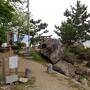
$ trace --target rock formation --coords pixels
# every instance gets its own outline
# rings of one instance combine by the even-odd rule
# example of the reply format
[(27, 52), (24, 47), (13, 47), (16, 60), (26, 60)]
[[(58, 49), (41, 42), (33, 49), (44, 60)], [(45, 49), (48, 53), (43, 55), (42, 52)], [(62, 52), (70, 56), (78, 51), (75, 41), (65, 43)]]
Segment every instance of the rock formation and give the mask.
[(80, 80), (82, 76), (86, 77), (90, 79), (90, 69), (84, 68), (78, 67), (80, 66), (75, 65), (76, 63), (80, 63), (82, 62), (78, 59), (74, 57), (74, 54), (66, 55), (65, 57), (64, 53), (64, 49), (63, 45), (58, 41), (60, 40), (49, 38), (45, 38), (45, 40), (44, 38), (42, 42), (41, 40), (40, 49), (40, 53), (49, 59), (49, 61), (53, 64), (53, 68), (54, 70), (59, 72), (65, 75), (73, 78), (77, 80), (77, 81), (81, 81)]
[(63, 55), (63, 49), (61, 43), (60, 44), (59, 40), (53, 39), (47, 39), (43, 41), (40, 46), (41, 52), (40, 50), (41, 54), (42, 54), (47, 57), (50, 61), (50, 62), (54, 64), (61, 60), (61, 59)]

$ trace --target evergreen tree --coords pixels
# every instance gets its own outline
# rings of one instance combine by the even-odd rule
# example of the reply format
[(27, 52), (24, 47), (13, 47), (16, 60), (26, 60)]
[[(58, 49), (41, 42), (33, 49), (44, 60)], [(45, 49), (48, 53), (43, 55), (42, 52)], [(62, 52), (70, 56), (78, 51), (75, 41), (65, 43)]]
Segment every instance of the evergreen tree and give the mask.
[(63, 22), (62, 22), (61, 26), (55, 26), (55, 28), (58, 29), (54, 32), (59, 36), (60, 36), (60, 38), (63, 44), (70, 45), (74, 44), (76, 42), (84, 42), (88, 40), (90, 40), (90, 20), (89, 16), (90, 18), (90, 13), (87, 12), (87, 6), (85, 4), (81, 4), (81, 1), (77, 1), (76, 5), (74, 6), (76, 7), (71, 6), (71, 10), (66, 9), (65, 13), (64, 11), (64, 16), (66, 16), (67, 20)]
[[(36, 20), (36, 21), (32, 19), (31, 18), (30, 23), (31, 27), (29, 28), (31, 28), (30, 31), (30, 35), (32, 36), (31, 43), (32, 44), (34, 44), (38, 42), (41, 35), (48, 32), (48, 30), (46, 30), (46, 29), (48, 25), (47, 23), (42, 23), (40, 19)], [(41, 32), (43, 33), (40, 33)]]

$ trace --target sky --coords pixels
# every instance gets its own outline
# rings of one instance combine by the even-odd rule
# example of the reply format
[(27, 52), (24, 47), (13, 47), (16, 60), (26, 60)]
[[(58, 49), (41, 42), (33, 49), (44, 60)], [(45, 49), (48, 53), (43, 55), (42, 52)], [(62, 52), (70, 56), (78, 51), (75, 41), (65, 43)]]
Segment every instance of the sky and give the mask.
[[(54, 26), (56, 25), (60, 25), (62, 20), (63, 22), (65, 20), (65, 16), (64, 18), (63, 14), (66, 9), (66, 8), (70, 9), (70, 5), (74, 6), (77, 0), (29, 0), (30, 2), (30, 10), (33, 17), (33, 18), (37, 20), (38, 19), (42, 19), (42, 21), (48, 23), (48, 27), (49, 33), (48, 35), (52, 35), (53, 38), (57, 38), (57, 36), (53, 31), (55, 30)], [(81, 0), (82, 4), (84, 4), (85, 3), (88, 7), (88, 12), (90, 12), (90, 8), (89, 3), (90, 5), (90, 0)]]
[[(57, 36), (53, 31), (55, 30), (54, 26), (57, 25), (57, 26), (62, 24), (60, 23), (65, 20), (65, 16), (64, 18), (63, 14), (66, 9), (66, 8), (70, 9), (70, 5), (74, 6), (75, 5), (77, 0), (29, 0), (30, 4), (30, 9), (32, 17), (37, 20), (38, 19), (42, 19), (42, 21), (48, 23), (48, 28), (47, 28), (49, 31), (50, 32), (46, 35), (52, 35), (53, 38), (57, 38)], [(89, 3), (90, 5), (90, 0), (80, 0), (82, 4), (84, 4), (88, 6), (87, 10), (88, 10), (89, 13), (90, 11), (90, 7)], [(90, 42), (87, 41), (85, 44), (86, 46), (90, 46)]]

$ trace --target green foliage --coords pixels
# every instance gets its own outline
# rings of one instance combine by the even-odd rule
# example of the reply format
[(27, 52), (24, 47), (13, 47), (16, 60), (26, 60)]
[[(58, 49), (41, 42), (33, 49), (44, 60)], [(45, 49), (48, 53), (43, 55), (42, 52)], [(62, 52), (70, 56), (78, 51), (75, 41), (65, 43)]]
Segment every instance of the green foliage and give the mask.
[(0, 27), (0, 45), (1, 47), (2, 43), (4, 43), (6, 40), (7, 34), (6, 36), (6, 31), (4, 30), (7, 30), (3, 27)]
[(78, 58), (84, 60), (90, 61), (90, 48), (85, 48), (87, 49), (83, 49), (78, 55)]
[(72, 48), (68, 47), (70, 48), (66, 48), (64, 52), (64, 56), (63, 59), (68, 62), (72, 64), (74, 64), (76, 62), (81, 63), (83, 61), (77, 58), (78, 53), (82, 52), (76, 48)]
[[(47, 24), (45, 23), (41, 23), (41, 20), (38, 20), (36, 21), (32, 19), (31, 21), (30, 19), (29, 26), (27, 24), (27, 13), (25, 13), (20, 9), (18, 9), (18, 7), (17, 3), (20, 3), (18, 4), (22, 3), (22, 0), (0, 0), (0, 47), (2, 43), (6, 42), (6, 33), (9, 31), (17, 32), (18, 34), (18, 40), (19, 42), (23, 39), (24, 35), (31, 35), (33, 37), (31, 43), (37, 42), (39, 38), (35, 38), (39, 36), (38, 33), (39, 31), (44, 30), (47, 26)], [(44, 31), (43, 33), (45, 33)]]
[(12, 45), (12, 48), (16, 51), (14, 52), (18, 54), (20, 50), (21, 50), (24, 45), (25, 47), (25, 44), (21, 42), (17, 41), (16, 41), (13, 47)]
[(30, 55), (32, 58), (34, 60), (40, 63), (45, 64), (45, 60), (44, 59), (40, 54), (41, 53), (35, 52), (31, 52)]
[(11, 23), (12, 19), (13, 15), (14, 17), (15, 10), (9, 3), (7, 0), (0, 0), (0, 47), (2, 43), (6, 42), (6, 38), (7, 36), (6, 35), (7, 31), (11, 30), (9, 28), (9, 24)]
[(3, 77), (1, 72), (0, 75), (0, 84), (3, 80)]
[(74, 60), (82, 62), (83, 60), (90, 61), (90, 48), (85, 48), (73, 47), (69, 47), (65, 49), (64, 54), (64, 58), (65, 60), (73, 63), (72, 61), (76, 61)]
[(0, 23), (4, 22), (2, 23), (9, 22), (10, 22), (13, 16), (15, 10), (14, 9), (9, 3), (8, 1), (4, 0), (0, 0)]
[(90, 60), (86, 65), (86, 66), (90, 68)]
[(56, 26), (55, 25), (56, 29), (61, 30), (57, 32), (57, 31), (54, 32), (62, 38), (60, 39), (63, 44), (72, 45), (75, 41), (76, 43), (76, 36), (77, 32), (76, 34), (76, 28), (73, 27), (72, 23), (69, 23), (63, 22), (61, 27), (60, 28)]
[(15, 29), (12, 31), (17, 32), (17, 41), (22, 41), (22, 40), (24, 37), (25, 33), (27, 29), (27, 22), (26, 17), (26, 13), (21, 12), (17, 13), (15, 15), (12, 19), (13, 19), (12, 22), (11, 28)]
[(76, 57), (74, 53), (67, 52), (63, 54), (65, 55), (64, 56), (63, 59), (69, 63), (74, 64), (75, 60), (76, 62)]
[(77, 55), (84, 51), (84, 48), (74, 47), (68, 47), (68, 49), (66, 49), (70, 52), (75, 54), (76, 55)]
[[(32, 19), (30, 21), (31, 25), (30, 34), (32, 36), (31, 43), (32, 45), (37, 43), (38, 42), (40, 38), (39, 38), (43, 33), (47, 33), (48, 31), (49, 30), (44, 30), (47, 28), (48, 24), (46, 23), (42, 23), (40, 19), (36, 21)], [(39, 34), (39, 32), (41, 32), (42, 30), (42, 33)]]
[(78, 0), (75, 6), (76, 7), (71, 6), (71, 10), (66, 9), (65, 13), (64, 11), (64, 16), (66, 16), (67, 20), (64, 22), (62, 22), (61, 26), (56, 26), (55, 25), (56, 29), (55, 33), (59, 36), (60, 36), (61, 40), (62, 43), (67, 45), (68, 46), (74, 44), (76, 42), (85, 42), (86, 40), (90, 40), (90, 22), (89, 21), (90, 13), (87, 13), (87, 6), (85, 4), (81, 4), (80, 0), (79, 2)]

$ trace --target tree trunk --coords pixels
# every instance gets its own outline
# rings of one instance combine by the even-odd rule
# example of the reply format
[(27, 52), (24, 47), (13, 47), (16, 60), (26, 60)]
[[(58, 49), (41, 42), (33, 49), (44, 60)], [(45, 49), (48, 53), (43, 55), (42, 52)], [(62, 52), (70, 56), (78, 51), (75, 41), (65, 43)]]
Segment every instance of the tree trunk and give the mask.
[(0, 41), (0, 46), (1, 48), (2, 44)]

